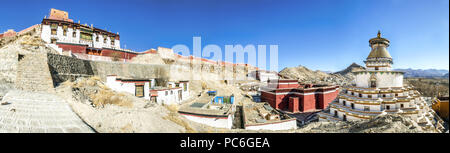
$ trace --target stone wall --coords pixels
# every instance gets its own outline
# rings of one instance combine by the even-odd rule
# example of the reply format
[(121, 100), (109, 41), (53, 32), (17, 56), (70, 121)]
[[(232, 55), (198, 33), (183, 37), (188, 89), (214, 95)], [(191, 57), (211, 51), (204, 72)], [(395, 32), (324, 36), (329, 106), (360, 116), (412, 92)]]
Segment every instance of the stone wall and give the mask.
[(115, 62), (93, 61), (82, 60), (77, 58), (60, 55), (52, 54), (48, 54), (48, 63), (55, 85), (56, 85), (67, 80), (73, 80), (79, 77), (99, 76), (104, 81), (106, 81), (106, 75), (116, 75), (121, 77), (134, 78), (154, 78), (167, 79), (168, 77), (169, 67), (165, 65), (153, 64), (139, 64), (129, 63)]
[(47, 55), (39, 53), (33, 54), (18, 54), (17, 76), (15, 82), (15, 88), (28, 91), (42, 91), (52, 93), (55, 91), (53, 81), (47, 63)]
[(18, 56), (19, 55), (15, 52), (12, 53), (4, 50), (0, 50), (0, 96), (2, 95), (8, 90), (14, 87), (14, 83), (16, 78), (17, 72)]

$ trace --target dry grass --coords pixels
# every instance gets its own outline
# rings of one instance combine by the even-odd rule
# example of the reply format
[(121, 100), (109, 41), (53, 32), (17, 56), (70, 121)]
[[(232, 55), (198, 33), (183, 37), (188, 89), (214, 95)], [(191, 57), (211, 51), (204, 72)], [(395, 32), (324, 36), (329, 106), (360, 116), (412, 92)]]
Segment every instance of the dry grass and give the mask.
[(90, 95), (89, 96), (93, 103), (95, 107), (102, 107), (108, 104), (111, 104), (124, 107), (129, 107), (129, 108), (133, 107), (133, 105), (132, 101), (128, 98), (127, 98), (125, 94), (121, 93), (117, 93), (111, 90), (108, 90), (100, 89), (98, 92)]
[(106, 105), (110, 104), (119, 106), (124, 107), (129, 107), (129, 108), (133, 107), (133, 102), (131, 98), (127, 95), (123, 93), (119, 93), (112, 90), (105, 85), (101, 82), (101, 78), (97, 76), (92, 76), (94, 77), (86, 78), (81, 78), (74, 82), (68, 81), (63, 82), (62, 85), (80, 89), (89, 89), (87, 93), (83, 94), (87, 95), (92, 102), (95, 107), (103, 107)]
[(44, 42), (39, 37), (35, 37), (27, 35), (24, 35), (22, 39), (22, 40), (21, 44), (23, 45), (38, 46), (43, 46)]
[(196, 133), (197, 131), (192, 128), (187, 122), (180, 118), (180, 117), (177, 112), (178, 110), (178, 106), (173, 104), (171, 105), (165, 105), (166, 109), (170, 111), (168, 115), (164, 117), (163, 118), (163, 119), (172, 121), (173, 122), (185, 128), (186, 132), (189, 133)]
[(126, 133), (130, 133), (134, 131), (131, 129), (133, 129), (131, 124), (129, 122), (128, 124), (121, 128), (120, 127), (120, 132)]

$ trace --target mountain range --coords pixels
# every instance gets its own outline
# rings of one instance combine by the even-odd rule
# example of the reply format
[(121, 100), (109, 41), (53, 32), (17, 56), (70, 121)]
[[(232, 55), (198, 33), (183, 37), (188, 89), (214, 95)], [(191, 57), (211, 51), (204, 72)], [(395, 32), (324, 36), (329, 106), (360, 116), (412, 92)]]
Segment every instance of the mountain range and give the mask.
[(448, 78), (449, 76), (449, 72), (448, 70), (438, 69), (413, 69), (409, 68), (407, 69), (394, 69), (397, 71), (401, 71), (405, 72), (404, 76), (407, 78), (415, 77), (432, 78)]

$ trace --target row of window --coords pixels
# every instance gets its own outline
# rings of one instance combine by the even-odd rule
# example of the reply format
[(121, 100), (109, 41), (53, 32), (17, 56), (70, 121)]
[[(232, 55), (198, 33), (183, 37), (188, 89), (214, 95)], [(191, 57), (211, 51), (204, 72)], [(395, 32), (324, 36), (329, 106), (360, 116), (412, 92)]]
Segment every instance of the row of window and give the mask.
[[(91, 34), (81, 33), (80, 37), (82, 38), (80, 39), (91, 40), (92, 40), (92, 36)], [(57, 35), (57, 28), (54, 28), (53, 24), (51, 27), (51, 35)], [(63, 30), (63, 36), (67, 36), (67, 31), (68, 33), (67, 27), (64, 27)], [(115, 38), (111, 37), (111, 45), (115, 46)], [(77, 35), (75, 31), (74, 33), (73, 31), (72, 36), (75, 38)], [(106, 36), (103, 40), (103, 43), (107, 43), (107, 39)], [(96, 37), (96, 42), (99, 42), (99, 37)]]
[[(350, 91), (346, 91), (346, 94), (349, 94), (353, 96), (357, 96), (361, 98), (364, 96), (360, 93), (358, 94), (354, 92), (350, 94)], [(388, 96), (385, 94), (381, 94), (383, 95), (379, 95), (379, 96), (384, 98)], [(367, 95), (368, 98), (372, 98), (372, 95), (370, 94)], [(397, 93), (394, 94), (396, 98), (397, 97), (400, 95)]]
[[(364, 109), (362, 110), (366, 111), (370, 111), (370, 107), (368, 106), (364, 106)], [(351, 107), (351, 109), (355, 109), (354, 103), (350, 103)], [(390, 110), (390, 106), (388, 105), (386, 105), (385, 109), (388, 110)], [(347, 105), (345, 99), (343, 102), (344, 107), (345, 106)], [(404, 104), (400, 104), (400, 108), (404, 108)]]

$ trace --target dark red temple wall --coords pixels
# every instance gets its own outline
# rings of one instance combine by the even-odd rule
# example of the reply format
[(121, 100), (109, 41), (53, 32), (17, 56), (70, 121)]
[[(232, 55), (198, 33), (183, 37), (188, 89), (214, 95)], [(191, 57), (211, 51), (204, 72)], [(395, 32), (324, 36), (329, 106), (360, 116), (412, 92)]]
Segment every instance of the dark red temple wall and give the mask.
[(270, 106), (276, 109), (278, 109), (277, 106), (276, 100), (276, 96), (273, 94), (268, 93), (264, 92), (261, 92), (261, 101), (263, 102), (267, 102), (271, 105)]
[(60, 49), (61, 47), (63, 51), (69, 51), (69, 50), (73, 53), (81, 53), (85, 54), (86, 52), (86, 46), (75, 45), (65, 44), (57, 44), (57, 45)]
[(124, 52), (114, 50), (106, 49), (102, 49), (102, 56), (105, 56), (112, 57), (115, 52), (120, 54), (122, 59), (131, 59), (136, 56), (136, 54)]
[(289, 111), (294, 112), (294, 113), (299, 112), (299, 98), (297, 97), (290, 97), (289, 100)]
[(299, 84), (289, 84), (289, 88), (298, 88), (299, 86)]
[(324, 94), (322, 94), (324, 100), (323, 100), (322, 104), (318, 104), (322, 106), (320, 109), (326, 109), (324, 108), (328, 107), (329, 103), (331, 103), (338, 95), (339, 91), (337, 90), (335, 91), (330, 93)]
[(300, 107), (300, 111), (302, 111), (302, 112), (315, 110), (316, 106), (316, 99), (314, 94), (310, 94), (312, 95), (301, 95), (300, 97), (300, 101), (299, 103)]

